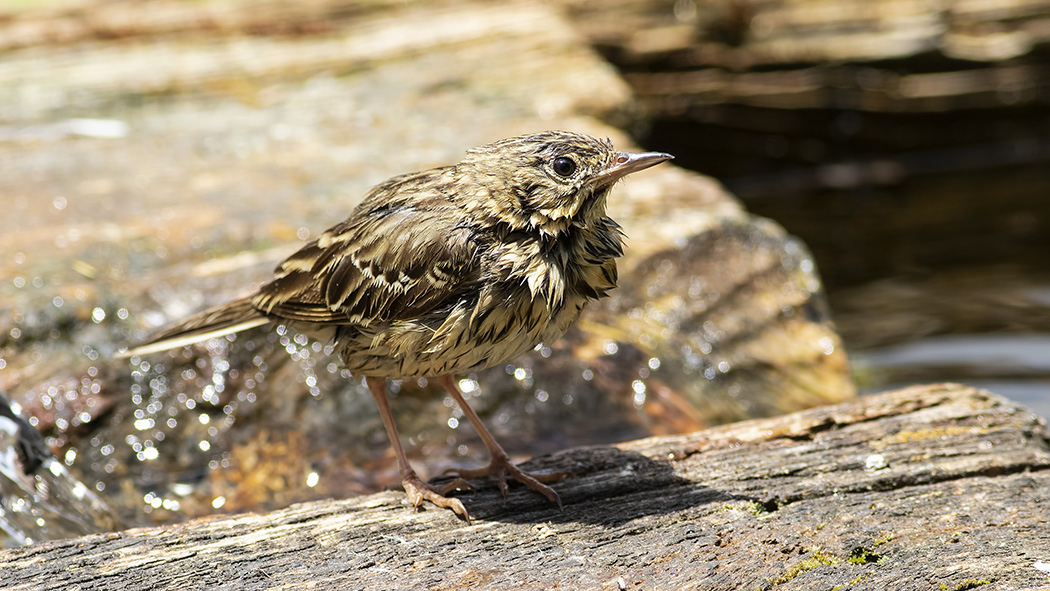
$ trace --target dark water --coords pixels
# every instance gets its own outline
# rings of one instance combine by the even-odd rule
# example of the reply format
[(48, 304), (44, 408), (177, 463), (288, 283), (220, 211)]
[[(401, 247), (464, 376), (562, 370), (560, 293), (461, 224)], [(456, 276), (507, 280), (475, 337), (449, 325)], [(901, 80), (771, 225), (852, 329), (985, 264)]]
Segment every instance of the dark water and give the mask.
[(1014, 108), (917, 113), (871, 113), (830, 109), (778, 110), (738, 106), (700, 107), (681, 117), (657, 119), (642, 144), (677, 154), (676, 163), (719, 178), (752, 212), (775, 219), (811, 247), (829, 295), (833, 315), (849, 351), (856, 381), (863, 392), (923, 382), (956, 381), (981, 386), (1024, 404), (1042, 416), (1050, 416), (1050, 267), (1046, 260), (1050, 240), (1050, 103)]

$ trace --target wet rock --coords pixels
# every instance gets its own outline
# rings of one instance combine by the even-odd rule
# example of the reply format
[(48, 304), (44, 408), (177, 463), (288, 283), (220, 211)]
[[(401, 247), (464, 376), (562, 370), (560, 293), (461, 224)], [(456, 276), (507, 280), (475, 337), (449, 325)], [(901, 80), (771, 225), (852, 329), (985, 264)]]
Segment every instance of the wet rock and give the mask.
[(46, 442), (18, 403), (12, 402), (0, 391), (0, 529), (7, 535), (0, 546), (31, 543), (48, 539), (59, 539), (113, 530), (124, 527), (104, 501), (51, 454)]

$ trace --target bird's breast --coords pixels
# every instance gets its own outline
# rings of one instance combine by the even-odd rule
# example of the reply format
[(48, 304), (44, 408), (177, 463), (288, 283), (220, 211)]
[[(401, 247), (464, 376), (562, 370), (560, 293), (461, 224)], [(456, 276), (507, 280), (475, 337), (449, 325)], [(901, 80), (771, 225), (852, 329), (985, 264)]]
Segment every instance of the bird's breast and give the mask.
[(520, 237), (514, 240), (500, 240), (481, 251), (483, 272), (469, 289), (443, 310), (436, 310), (420, 318), (344, 329), (338, 338), (342, 343), (341, 352), (349, 370), (369, 375), (393, 377), (433, 376), (474, 371), (511, 361), (541, 343), (551, 344), (560, 338), (576, 320), (588, 301), (602, 296), (616, 283), (615, 258), (620, 252), (618, 240), (610, 240), (596, 249), (592, 239), (553, 243)]

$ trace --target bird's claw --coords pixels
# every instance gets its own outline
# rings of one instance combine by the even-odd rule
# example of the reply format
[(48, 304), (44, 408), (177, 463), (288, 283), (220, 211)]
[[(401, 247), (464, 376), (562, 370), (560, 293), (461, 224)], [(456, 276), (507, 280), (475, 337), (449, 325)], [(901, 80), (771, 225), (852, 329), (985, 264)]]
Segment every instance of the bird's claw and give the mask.
[(443, 474), (458, 476), (453, 483), (467, 479), (490, 477), (495, 479), (501, 495), (506, 498), (508, 494), (507, 477), (512, 478), (522, 484), (527, 488), (542, 495), (561, 509), (564, 509), (559, 495), (550, 487), (542, 483), (562, 481), (567, 474), (563, 472), (553, 473), (531, 473), (523, 471), (513, 464), (506, 455), (495, 455), (487, 467), (475, 469), (448, 469)]
[(468, 489), (473, 490), (473, 486), (461, 478), (457, 478), (444, 486), (437, 488), (424, 482), (412, 473), (401, 481), (409, 502), (415, 508), (419, 509), (424, 501), (428, 501), (441, 508), (446, 508), (463, 517), (467, 524), (471, 523), (470, 516), (462, 502), (458, 499), (444, 496), (454, 490), (461, 490)]

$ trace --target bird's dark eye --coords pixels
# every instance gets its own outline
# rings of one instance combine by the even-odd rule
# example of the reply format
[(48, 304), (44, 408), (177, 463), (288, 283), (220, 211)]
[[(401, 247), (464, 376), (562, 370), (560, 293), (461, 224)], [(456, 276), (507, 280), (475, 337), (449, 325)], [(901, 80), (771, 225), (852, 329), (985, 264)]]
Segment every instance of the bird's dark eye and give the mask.
[(563, 177), (571, 176), (577, 170), (577, 164), (572, 158), (564, 156), (554, 159), (552, 166), (556, 174)]

